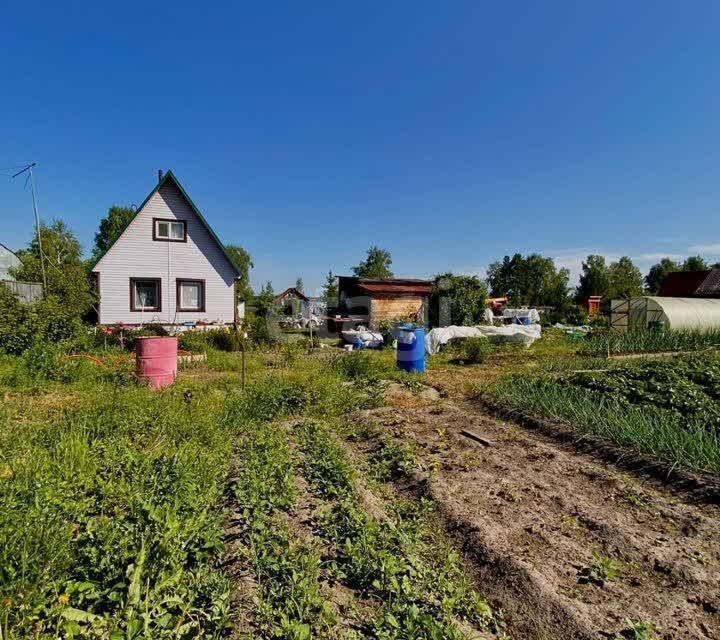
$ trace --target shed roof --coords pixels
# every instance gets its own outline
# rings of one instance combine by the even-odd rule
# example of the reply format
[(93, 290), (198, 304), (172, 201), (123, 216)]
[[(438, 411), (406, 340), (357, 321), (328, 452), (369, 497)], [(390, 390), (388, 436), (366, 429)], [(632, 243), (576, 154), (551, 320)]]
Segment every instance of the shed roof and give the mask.
[(273, 297), (273, 302), (279, 301), (288, 295), (293, 295), (297, 298), (309, 302), (309, 299), (300, 291), (294, 287), (290, 287)]
[(388, 295), (397, 294), (406, 294), (425, 295), (429, 293), (433, 285), (431, 281), (418, 279), (404, 278), (376, 279), (341, 276), (340, 280), (356, 286), (362, 291), (369, 294), (384, 294)]
[(697, 295), (698, 290), (703, 284), (706, 279), (712, 272), (708, 270), (703, 271), (681, 271), (669, 273), (665, 278), (658, 293), (660, 297), (667, 297), (690, 296)]

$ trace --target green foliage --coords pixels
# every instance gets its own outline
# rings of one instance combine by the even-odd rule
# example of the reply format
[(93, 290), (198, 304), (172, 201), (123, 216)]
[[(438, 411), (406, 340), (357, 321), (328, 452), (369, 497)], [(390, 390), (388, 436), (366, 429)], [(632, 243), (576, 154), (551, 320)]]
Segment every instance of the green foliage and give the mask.
[(641, 329), (626, 332), (608, 331), (596, 331), (585, 342), (579, 351), (580, 355), (608, 355), (643, 353), (651, 353), (669, 351), (693, 351), (720, 346), (720, 330), (699, 331), (689, 330), (667, 330), (662, 331), (646, 329)]
[(209, 349), (215, 349), (221, 351), (231, 352), (241, 350), (242, 346), (236, 333), (228, 329), (219, 328), (217, 329), (184, 331), (178, 335), (178, 343), (179, 348), (196, 353), (200, 353)]
[(683, 262), (681, 270), (684, 271), (704, 271), (710, 268), (707, 262), (700, 256), (690, 256)]
[(591, 564), (580, 571), (580, 578), (582, 581), (591, 582), (596, 584), (602, 586), (607, 582), (617, 579), (622, 573), (622, 565), (611, 558), (598, 553), (594, 553)]
[(651, 266), (645, 280), (645, 285), (648, 292), (652, 295), (657, 294), (661, 287), (666, 277), (671, 273), (679, 271), (683, 268), (670, 258), (663, 258), (657, 263)]
[(302, 278), (298, 276), (296, 280), (295, 287), (299, 292), (304, 293), (304, 284)]
[(494, 346), (488, 338), (482, 337), (468, 338), (462, 341), (463, 356), (466, 363), (471, 364), (480, 364), (485, 362), (489, 356), (494, 350)]
[[(41, 224), (41, 237), (47, 283), (46, 295), (54, 297), (71, 313), (77, 317), (81, 317), (90, 310), (95, 298), (91, 288), (89, 274), (82, 258), (82, 247), (70, 229), (60, 220), (55, 220), (49, 225)], [(13, 277), (20, 281), (41, 283), (43, 281), (39, 247), (36, 234), (27, 247), (16, 253), (23, 263), (19, 268), (11, 269)]]
[(95, 263), (108, 250), (119, 237), (134, 216), (135, 212), (132, 207), (118, 205), (114, 205), (109, 208), (107, 216), (101, 219), (98, 230), (95, 235), (94, 242), (94, 246), (91, 259)]
[(274, 293), (273, 286), (271, 281), (267, 281), (263, 286), (259, 294), (256, 295), (253, 299), (253, 303), (255, 307), (257, 316), (266, 317), (273, 303)]
[(582, 302), (591, 296), (606, 296), (610, 286), (609, 275), (605, 257), (600, 255), (589, 255), (582, 265), (582, 271), (576, 293), (576, 301)]
[(31, 304), (22, 303), (5, 288), (0, 286), (0, 352), (17, 355), (21, 354), (37, 343), (44, 344), (65, 341), (76, 341), (80, 346), (85, 340), (86, 332), (74, 310), (70, 309), (53, 295)]
[(636, 622), (626, 619), (626, 628), (621, 632), (615, 636), (616, 640), (652, 640), (656, 637), (655, 633), (656, 627), (651, 621), (640, 621)]
[(327, 275), (325, 284), (323, 285), (322, 298), (326, 303), (337, 303), (339, 294), (337, 277), (333, 273), (331, 269)]
[(625, 256), (610, 264), (608, 268), (609, 287), (607, 293), (605, 302), (607, 307), (612, 299), (629, 298), (642, 295), (643, 291), (643, 278), (639, 269), (635, 266), (630, 258)]
[(155, 394), (143, 389), (95, 383), (78, 408), (69, 408), (43, 420), (33, 417), (18, 429), (8, 422), (0, 446), (1, 457), (7, 468), (0, 487), (0, 594), (4, 637), (92, 637), (155, 638), (220, 637), (227, 621), (230, 588), (229, 579), (212, 565), (222, 548), (222, 484), (232, 447), (217, 398), (209, 393), (189, 406), (178, 392)]
[(430, 312), (430, 325), (435, 326), (447, 326), (451, 324), (469, 326), (482, 323), (485, 307), (485, 302), (487, 295), (487, 285), (476, 276), (460, 275), (445, 273), (435, 277), (434, 284), (429, 296)]
[(233, 263), (238, 270), (240, 275), (236, 284), (237, 300), (251, 301), (253, 294), (250, 284), (250, 271), (254, 266), (250, 255), (245, 249), (238, 245), (229, 244), (225, 246), (226, 251), (230, 257)]
[(520, 254), (516, 254), (511, 257), (506, 255), (501, 262), (494, 262), (488, 267), (487, 278), (493, 296), (508, 296), (512, 305), (546, 306), (556, 306), (564, 304), (568, 294), (569, 271), (564, 268), (556, 269), (553, 259), (536, 254), (531, 254), (525, 257)]
[[(678, 466), (720, 475), (720, 439), (717, 429), (717, 414), (699, 411), (694, 415), (684, 415), (673, 408), (661, 406), (653, 402), (631, 402), (622, 394), (609, 388), (594, 388), (581, 384), (582, 378), (577, 379), (578, 385), (566, 379), (530, 379), (514, 376), (494, 381), (483, 391), (500, 404), (534, 415), (560, 420), (580, 434), (591, 434), (645, 453), (672, 467)], [(616, 375), (628, 376), (631, 366), (621, 368)], [(683, 400), (673, 392), (674, 402), (678, 407)], [(590, 374), (601, 384), (598, 374)], [(709, 376), (714, 375), (714, 364)], [(665, 390), (669, 392), (671, 384)]]
[(373, 245), (368, 250), (365, 260), (361, 261), (358, 265), (352, 268), (353, 274), (358, 277), (365, 278), (387, 279), (394, 277), (390, 267), (392, 260), (391, 255), (388, 251), (381, 249), (377, 246)]
[[(427, 501), (399, 502), (393, 505), (393, 521), (380, 522), (362, 508), (355, 489), (356, 475), (346, 456), (326, 426), (316, 423), (305, 423), (300, 430), (301, 445), (307, 460), (305, 467), (306, 476), (319, 496), (331, 501), (321, 523), (321, 535), (339, 552), (332, 568), (338, 579), (371, 599), (386, 603), (375, 616), (366, 621), (363, 637), (398, 639), (434, 639), (459, 640), (464, 637), (455, 620), (463, 619), (480, 628), (497, 631), (503, 628), (502, 618), (494, 614), (488, 603), (477, 594), (463, 572), (460, 558), (443, 537), (434, 515), (432, 504)], [(376, 465), (387, 471), (389, 461), (406, 460), (406, 456), (391, 452), (389, 441), (384, 441), (381, 450), (388, 451), (370, 459), (371, 471), (378, 477), (389, 474), (371, 470)]]

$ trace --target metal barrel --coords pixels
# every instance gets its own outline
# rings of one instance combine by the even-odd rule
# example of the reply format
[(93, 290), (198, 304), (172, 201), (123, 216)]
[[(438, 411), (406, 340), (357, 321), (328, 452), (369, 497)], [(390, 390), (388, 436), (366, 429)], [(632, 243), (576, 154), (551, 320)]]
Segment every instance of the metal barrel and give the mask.
[(161, 389), (170, 385), (175, 381), (177, 374), (177, 358), (178, 342), (177, 337), (148, 336), (136, 338), (136, 371), (138, 378), (155, 389)]

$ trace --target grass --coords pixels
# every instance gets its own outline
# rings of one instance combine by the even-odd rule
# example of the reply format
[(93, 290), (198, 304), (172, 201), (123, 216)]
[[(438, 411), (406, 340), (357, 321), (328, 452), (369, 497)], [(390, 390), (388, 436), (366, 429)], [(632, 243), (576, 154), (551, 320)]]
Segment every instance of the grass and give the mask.
[(720, 330), (716, 329), (704, 331), (677, 331), (668, 329), (663, 331), (657, 330), (636, 330), (623, 333), (614, 331), (594, 334), (583, 343), (579, 350), (580, 355), (597, 356), (680, 351), (694, 351), (720, 347)]

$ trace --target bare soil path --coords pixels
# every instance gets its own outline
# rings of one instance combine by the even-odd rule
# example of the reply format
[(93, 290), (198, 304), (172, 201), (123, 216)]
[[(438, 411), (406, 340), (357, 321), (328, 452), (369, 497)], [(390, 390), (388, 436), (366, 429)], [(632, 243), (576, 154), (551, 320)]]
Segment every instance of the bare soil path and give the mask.
[[(642, 637), (629, 634), (630, 624), (652, 623), (657, 639), (720, 639), (720, 510), (717, 505), (693, 503), (661, 482), (626, 471), (549, 437), (496, 418), (471, 403), (458, 399), (442, 402), (423, 399), (413, 403), (398, 396), (395, 406), (361, 413), (352, 419), (374, 423), (403, 442), (415, 443), (425, 479), (424, 489), (436, 500), (449, 529), (471, 563), (475, 565), (479, 590), (505, 609), (512, 638), (593, 638)], [(493, 443), (488, 447), (461, 434), (468, 429)]]

